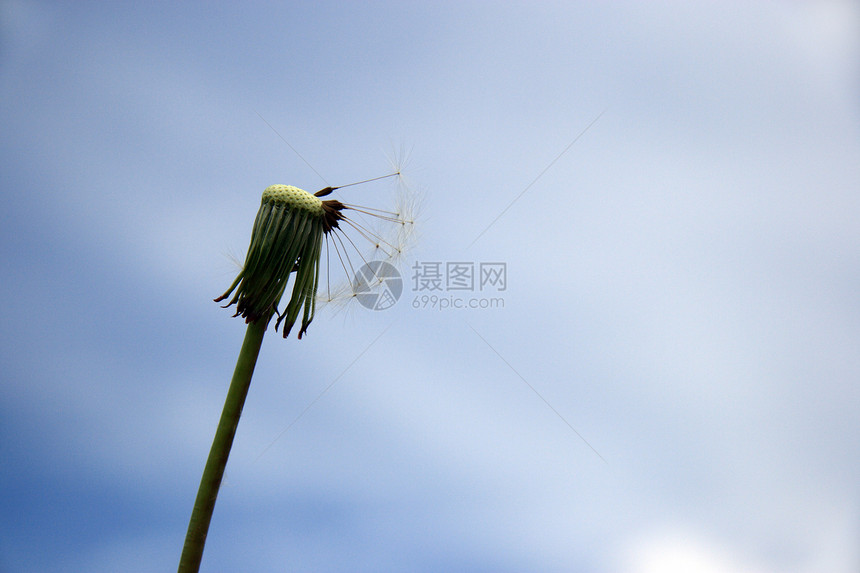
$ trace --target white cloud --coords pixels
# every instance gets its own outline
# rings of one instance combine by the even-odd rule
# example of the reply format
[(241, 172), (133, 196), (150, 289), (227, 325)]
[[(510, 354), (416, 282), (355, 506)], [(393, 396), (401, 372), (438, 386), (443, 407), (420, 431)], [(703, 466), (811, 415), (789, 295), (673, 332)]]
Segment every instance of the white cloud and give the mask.
[(640, 536), (630, 544), (626, 551), (626, 563), (619, 569), (625, 573), (686, 573), (694, 571), (698, 573), (767, 573), (774, 570), (765, 568), (726, 546), (693, 532), (688, 528), (677, 528), (657, 530)]

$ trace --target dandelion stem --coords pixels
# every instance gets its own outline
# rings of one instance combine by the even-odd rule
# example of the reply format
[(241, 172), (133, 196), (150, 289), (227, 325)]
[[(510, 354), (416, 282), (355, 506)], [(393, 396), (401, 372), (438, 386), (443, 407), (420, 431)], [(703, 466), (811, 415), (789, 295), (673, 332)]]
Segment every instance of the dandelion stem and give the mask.
[(210, 523), (225, 468), (242, 411), (266, 328), (271, 317), (271, 313), (249, 324), (239, 355), (222, 413), (204, 470), (190, 520), (178, 570), (181, 573), (196, 573), (199, 569)]

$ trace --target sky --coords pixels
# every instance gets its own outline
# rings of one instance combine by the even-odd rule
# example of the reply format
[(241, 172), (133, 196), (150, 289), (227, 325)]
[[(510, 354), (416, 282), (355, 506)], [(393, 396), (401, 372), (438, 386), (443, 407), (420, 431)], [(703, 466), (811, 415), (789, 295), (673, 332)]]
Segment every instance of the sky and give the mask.
[[(860, 9), (852, 2), (589, 3), (397, 2), (343, 3), (58, 3), (15, 0), (0, 3), (0, 247), (4, 302), (0, 324), (0, 571), (167, 571), (176, 567), (199, 480), (245, 329), (241, 320), (211, 301), (228, 287), (244, 254), (263, 188), (279, 182), (312, 191), (390, 173), (390, 156), (401, 162), (406, 187), (384, 181), (343, 189), (342, 200), (385, 209), (403, 200), (415, 207), (414, 241), (398, 262), (404, 290), (394, 307), (373, 312), (352, 300), (322, 306), (303, 340), (267, 333), (209, 532), (202, 571), (495, 571), (845, 573), (860, 570), (860, 192)], [(503, 269), (505, 282), (481, 280), (481, 269)]]

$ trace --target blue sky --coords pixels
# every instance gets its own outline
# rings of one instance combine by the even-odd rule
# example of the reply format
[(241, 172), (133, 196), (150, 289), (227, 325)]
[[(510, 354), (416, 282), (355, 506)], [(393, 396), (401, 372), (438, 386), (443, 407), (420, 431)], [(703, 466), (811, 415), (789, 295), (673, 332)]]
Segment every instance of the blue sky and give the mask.
[[(245, 329), (212, 301), (236, 274), (228, 254), (244, 254), (262, 189), (277, 182), (314, 190), (386, 173), (389, 154), (411, 150), (405, 174), (423, 197), (416, 225), (418, 240), (400, 263), (406, 289), (396, 307), (375, 313), (355, 304), (321, 309), (304, 340), (266, 337), (213, 520), (202, 570), (329, 571), (850, 572), (860, 567), (860, 464), (857, 452), (860, 364), (860, 92), (860, 14), (853, 3), (585, 3), (301, 4), (236, 6), (210, 3), (72, 4), (14, 1), (0, 4), (0, 121), (4, 304), (0, 333), (0, 426), (2, 430), (0, 568), (4, 571), (155, 571), (175, 569), (198, 482)], [(502, 309), (424, 309), (410, 268), (427, 262), (504, 262), (508, 274)], [(391, 186), (371, 184), (342, 191), (349, 201), (385, 208)], [(599, 114), (601, 119), (559, 156)]]

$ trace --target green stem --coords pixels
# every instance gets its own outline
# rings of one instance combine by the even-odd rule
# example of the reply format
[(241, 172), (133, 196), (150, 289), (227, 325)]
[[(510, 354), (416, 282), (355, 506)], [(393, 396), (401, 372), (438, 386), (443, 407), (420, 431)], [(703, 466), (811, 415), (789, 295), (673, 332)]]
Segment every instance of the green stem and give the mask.
[(271, 317), (269, 314), (249, 324), (236, 365), (222, 413), (204, 470), (190, 520), (179, 566), (178, 573), (196, 573), (199, 569), (210, 522), (225, 468), (247, 394), (265, 331)]

